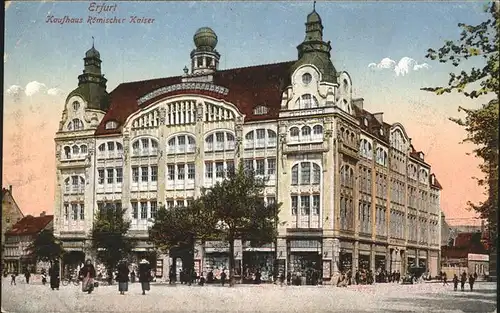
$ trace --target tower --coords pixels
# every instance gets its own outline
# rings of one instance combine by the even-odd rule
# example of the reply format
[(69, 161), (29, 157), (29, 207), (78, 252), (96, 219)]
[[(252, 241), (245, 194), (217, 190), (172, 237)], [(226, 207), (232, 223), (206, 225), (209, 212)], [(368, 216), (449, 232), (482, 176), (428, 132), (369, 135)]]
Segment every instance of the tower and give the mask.
[(84, 69), (82, 74), (78, 76), (78, 87), (68, 95), (68, 99), (72, 96), (77, 95), (84, 99), (88, 104), (87, 109), (94, 109), (103, 111), (107, 111), (109, 105), (108, 100), (108, 94), (106, 90), (106, 86), (107, 80), (101, 72), (101, 62), (99, 50), (95, 49), (93, 42), (92, 47), (85, 53), (84, 62)]
[(191, 59), (191, 74), (195, 75), (206, 74), (211, 74), (217, 70), (220, 58), (220, 55), (215, 49), (218, 41), (217, 36), (211, 28), (207, 27), (203, 27), (197, 30), (193, 38), (196, 48), (190, 53)]
[(298, 61), (292, 66), (291, 71), (292, 73), (300, 66), (304, 64), (311, 64), (316, 66), (322, 74), (322, 81), (333, 83), (337, 83), (337, 75), (336, 70), (330, 59), (331, 43), (323, 41), (323, 27), (321, 18), (314, 8), (312, 12), (307, 16), (307, 20), (305, 24), (306, 28), (305, 40), (299, 45), (297, 46), (298, 54)]

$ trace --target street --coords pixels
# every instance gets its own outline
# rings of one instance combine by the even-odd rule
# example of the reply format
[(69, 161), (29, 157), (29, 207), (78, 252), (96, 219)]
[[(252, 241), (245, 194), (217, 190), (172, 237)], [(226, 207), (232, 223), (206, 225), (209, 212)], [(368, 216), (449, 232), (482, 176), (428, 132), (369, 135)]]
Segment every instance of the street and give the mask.
[(16, 285), (11, 287), (9, 278), (2, 278), (2, 312), (12, 313), (17, 312), (27, 313), (34, 312), (288, 312), (385, 312), (389, 313), (406, 312), (466, 313), (471, 312), (491, 313), (496, 309), (496, 283), (478, 282), (474, 291), (454, 292), (451, 284), (445, 287), (438, 283), (425, 283), (413, 285), (379, 284), (368, 286), (350, 286), (346, 288), (340, 288), (329, 286), (286, 286), (282, 287), (275, 285), (238, 285), (233, 288), (217, 286), (194, 286), (159, 284), (152, 285), (150, 292), (143, 297), (139, 283), (129, 284), (129, 292), (124, 295), (119, 294), (117, 285), (109, 286), (100, 286), (90, 295), (81, 291), (81, 287), (72, 285), (62, 286), (59, 291), (52, 291), (49, 286), (38, 283), (27, 285), (20, 276)]

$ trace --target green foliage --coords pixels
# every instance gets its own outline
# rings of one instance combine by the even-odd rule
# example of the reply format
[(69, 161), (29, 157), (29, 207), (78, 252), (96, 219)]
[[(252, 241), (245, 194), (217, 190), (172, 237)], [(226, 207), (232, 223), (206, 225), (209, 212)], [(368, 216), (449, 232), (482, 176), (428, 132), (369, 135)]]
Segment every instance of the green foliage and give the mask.
[(60, 258), (64, 251), (60, 242), (55, 238), (52, 230), (44, 229), (37, 235), (27, 248), (27, 251), (29, 254), (35, 261), (52, 262)]
[[(444, 46), (437, 51), (429, 49), (426, 57), (443, 63), (450, 62), (457, 68), (462, 61), (472, 58), (483, 58), (484, 66), (480, 68), (473, 67), (469, 72), (462, 70), (459, 74), (451, 73), (447, 87), (434, 87), (422, 88), (422, 90), (434, 92), (438, 95), (449, 93), (454, 90), (470, 98), (476, 98), (482, 95), (494, 93), (497, 99), (491, 101), (478, 109), (466, 109), (460, 106), (459, 111), (465, 112), (465, 119), (450, 118), (450, 120), (465, 128), (468, 135), (464, 142), (472, 143), (477, 146), (473, 151), (474, 155), (482, 160), (480, 168), (485, 178), (476, 178), (479, 186), (483, 186), (488, 197), (486, 201), (476, 204), (469, 202), (469, 208), (479, 213), (481, 218), (488, 220), (489, 227), (492, 232), (490, 238), (496, 238), (498, 199), (498, 136), (499, 114), (498, 100), (500, 89), (499, 79), (500, 75), (500, 41), (499, 34), (500, 22), (499, 17), (500, 7), (497, 1), (486, 4), (485, 11), (490, 17), (485, 21), (475, 26), (459, 23), (458, 25), (462, 30), (459, 42), (446, 41)], [(466, 87), (473, 90), (469, 92), (465, 91)]]
[(118, 207), (104, 210), (97, 213), (94, 223), (91, 235), (92, 239), (92, 248), (97, 251), (97, 257), (106, 267), (109, 273), (114, 269), (115, 269), (120, 260), (127, 258), (133, 247), (133, 241), (128, 237), (126, 235), (130, 227), (130, 222), (124, 218), (126, 209)]
[[(498, 96), (500, 88), (499, 79), (499, 73), (500, 61), (499, 56), (500, 46), (499, 29), (500, 25), (499, 14), (499, 4), (495, 1), (488, 4), (484, 10), (492, 16), (478, 25), (469, 25), (462, 23), (457, 24), (462, 30), (460, 38), (457, 42), (447, 40), (443, 46), (437, 50), (429, 49), (426, 57), (432, 60), (438, 60), (442, 63), (451, 62), (456, 68), (465, 60), (472, 58), (483, 58), (485, 61), (484, 67), (480, 68), (473, 67), (470, 71), (461, 70), (459, 74), (451, 72), (447, 87), (430, 87), (422, 88), (422, 90), (434, 92), (439, 95), (455, 90), (471, 98), (475, 98), (493, 92)], [(470, 92), (465, 91), (466, 88), (477, 81), (481, 87)]]

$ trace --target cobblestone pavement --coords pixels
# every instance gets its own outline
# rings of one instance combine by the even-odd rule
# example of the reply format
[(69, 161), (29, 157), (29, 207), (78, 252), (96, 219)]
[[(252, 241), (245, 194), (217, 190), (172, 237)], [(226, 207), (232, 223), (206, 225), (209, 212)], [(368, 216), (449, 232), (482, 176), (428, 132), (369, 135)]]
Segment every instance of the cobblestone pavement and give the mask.
[(9, 280), (4, 278), (2, 282), (2, 310), (9, 313), (56, 312), (209, 312), (342, 312), (350, 313), (359, 312), (382, 312), (393, 313), (406, 312), (467, 313), (471, 312), (492, 313), (496, 308), (496, 283), (478, 282), (474, 291), (454, 292), (452, 286), (443, 286), (439, 283), (427, 283), (412, 285), (380, 284), (369, 286), (350, 286), (346, 288), (340, 288), (329, 286), (286, 286), (282, 287), (275, 285), (238, 285), (233, 288), (217, 286), (192, 286), (160, 284), (152, 285), (149, 293), (142, 296), (139, 283), (129, 284), (129, 292), (125, 295), (119, 294), (117, 285), (99, 287), (91, 294), (82, 293), (80, 286), (61, 286), (60, 291), (52, 291), (49, 286), (38, 283), (28, 285), (22, 280), (12, 287)]

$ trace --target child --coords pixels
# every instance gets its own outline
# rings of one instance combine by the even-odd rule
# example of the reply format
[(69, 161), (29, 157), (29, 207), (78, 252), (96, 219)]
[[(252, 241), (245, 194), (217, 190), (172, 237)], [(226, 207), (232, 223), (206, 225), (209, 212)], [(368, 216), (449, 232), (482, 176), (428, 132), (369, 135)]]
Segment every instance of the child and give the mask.
[(14, 284), (12, 285), (16, 285), (16, 280), (15, 282), (16, 277), (16, 273), (12, 273), (11, 276), (11, 285)]
[(45, 271), (42, 271), (41, 275), (42, 279), (42, 284), (45, 285), (47, 281), (46, 279), (46, 275)]

